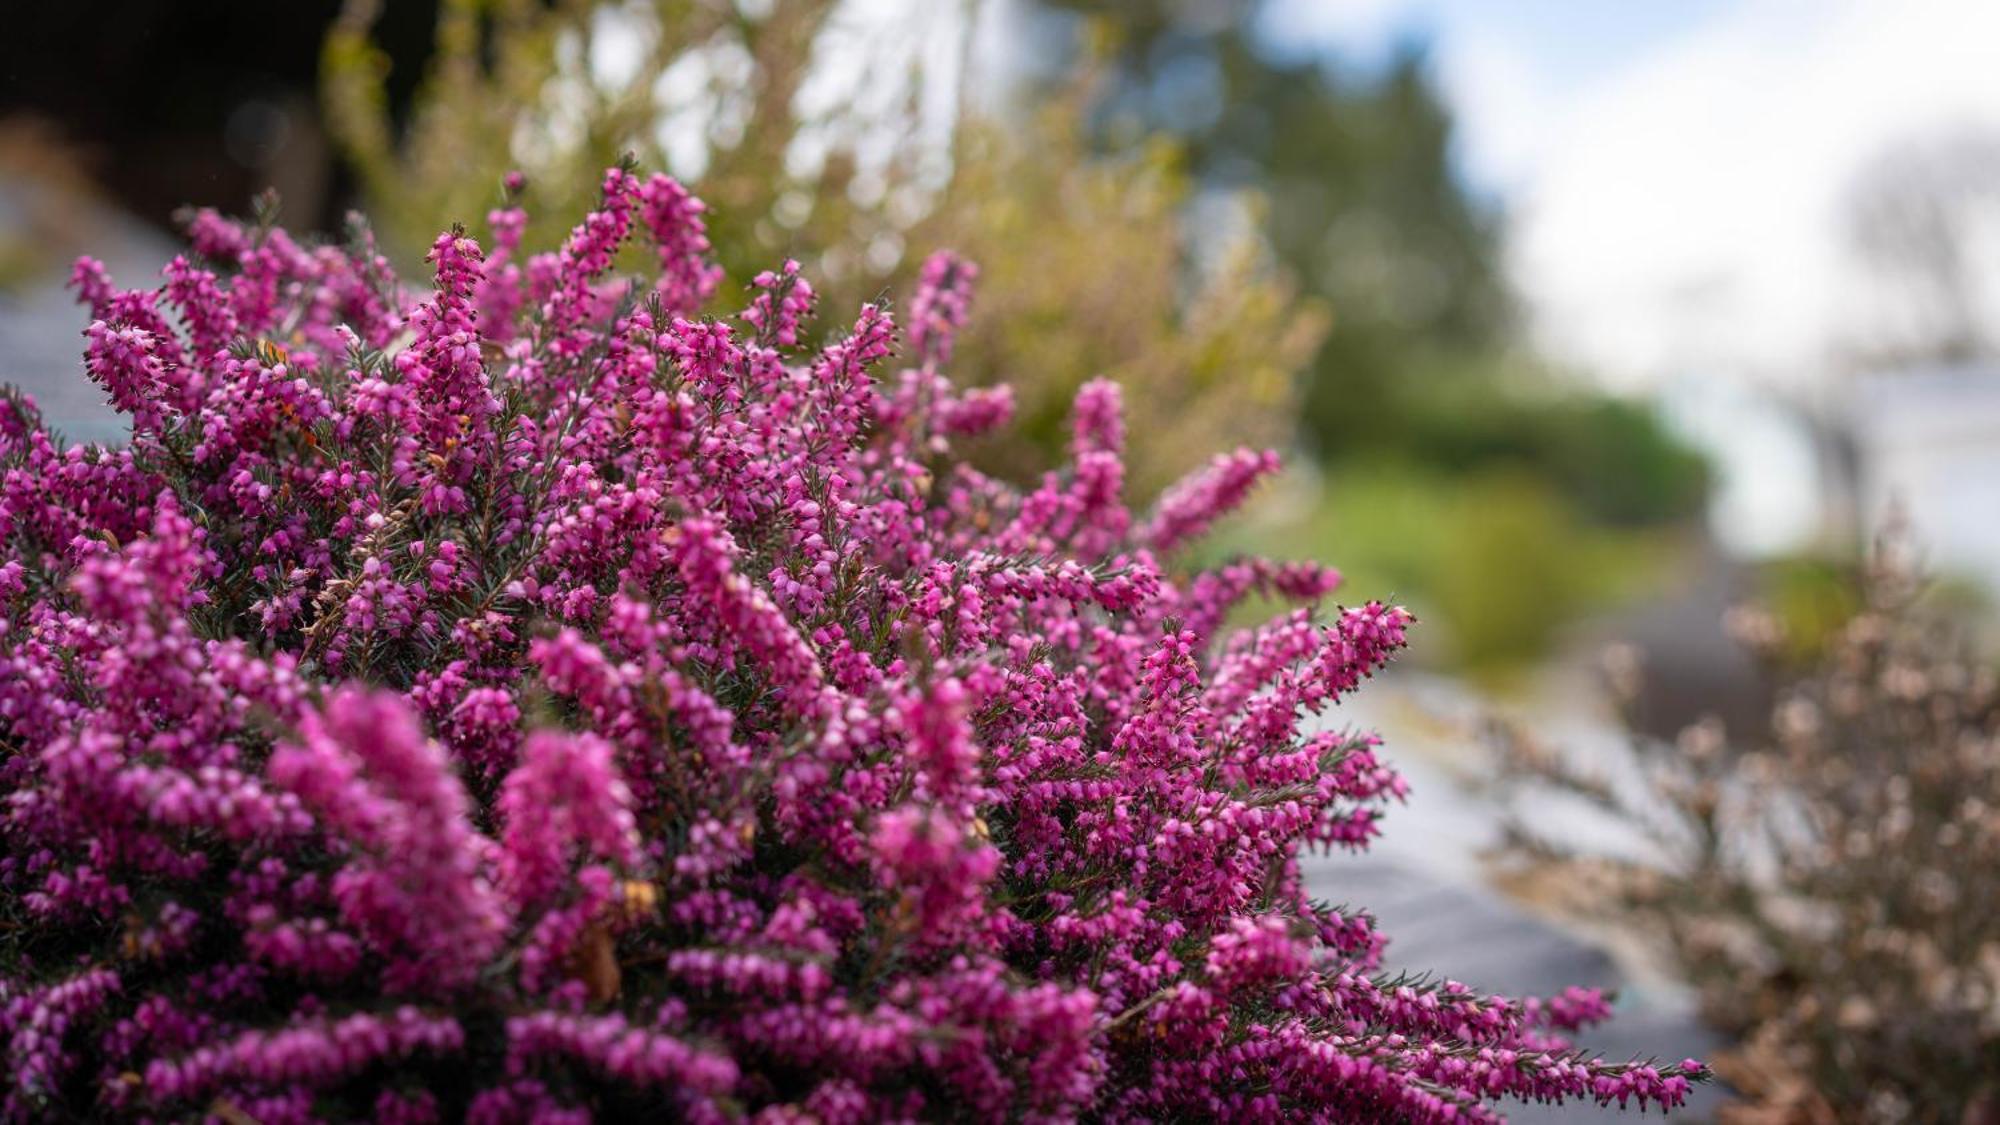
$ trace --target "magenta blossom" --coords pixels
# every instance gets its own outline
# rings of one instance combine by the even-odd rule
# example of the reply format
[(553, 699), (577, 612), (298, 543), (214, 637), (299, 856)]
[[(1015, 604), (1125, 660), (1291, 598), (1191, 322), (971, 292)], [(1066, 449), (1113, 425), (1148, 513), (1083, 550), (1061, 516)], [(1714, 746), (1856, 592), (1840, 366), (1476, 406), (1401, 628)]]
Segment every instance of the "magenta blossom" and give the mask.
[[(1491, 1120), (1504, 1098), (1677, 1105), (1702, 1066), (1600, 1061), (1556, 1037), (1608, 1014), (1594, 992), (1520, 1001), (1378, 974), (1384, 939), (1367, 915), (1311, 901), (1300, 878), (1302, 849), (1364, 847), (1403, 788), (1368, 733), (1312, 722), (1404, 646), (1411, 616), (1393, 605), (1330, 606), (1336, 571), (1247, 559), (1199, 570), (1179, 553), (1277, 467), (1271, 454), (1228, 454), (1139, 514), (1127, 507), (1120, 392), (1100, 381), (1079, 395), (1072, 462), (1020, 488), (956, 462), (950, 440), (1006, 422), (1005, 391), (959, 391), (942, 372), (972, 299), (974, 268), (946, 254), (926, 266), (905, 345), (887, 308), (867, 305), (819, 351), (802, 352), (815, 297), (797, 262), (753, 279), (739, 317), (704, 319), (719, 288), (698, 201), (670, 179), (618, 169), (559, 251), (521, 260), (522, 211), (495, 209), (488, 246), (454, 228), (432, 247), (432, 285), (406, 291), (363, 236), (336, 250), (202, 212), (158, 290), (120, 290), (96, 262), (78, 264), (85, 372), (133, 423), (125, 448), (60, 448), (22, 396), (0, 401), (0, 1026), (0, 1120), (790, 1121)], [(1252, 594), (1294, 604), (1258, 628), (1225, 625)], [(654, 278), (615, 275), (633, 236), (652, 242)]]

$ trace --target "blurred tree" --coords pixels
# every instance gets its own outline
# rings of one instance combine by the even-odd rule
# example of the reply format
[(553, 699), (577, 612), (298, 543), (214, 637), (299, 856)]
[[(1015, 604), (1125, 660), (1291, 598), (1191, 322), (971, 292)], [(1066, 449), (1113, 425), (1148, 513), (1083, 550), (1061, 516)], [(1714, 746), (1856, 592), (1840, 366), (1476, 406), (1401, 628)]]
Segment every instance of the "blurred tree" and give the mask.
[(1500, 215), (1468, 189), (1453, 163), (1454, 118), (1431, 76), (1424, 47), (1406, 41), (1378, 67), (1346, 66), (1318, 54), (1287, 57), (1260, 31), (1260, 0), (1043, 0), (1056, 23), (1086, 21), (1105, 31), (1111, 76), (1092, 114), (1094, 135), (1106, 143), (1154, 129), (1181, 139), (1199, 191), (1223, 197), (1249, 195), (1267, 202), (1256, 215), (1269, 250), (1308, 295), (1325, 301), (1332, 323), (1302, 385), (1301, 439), (1329, 463), (1382, 457), (1413, 458), (1452, 472), (1517, 466), (1543, 475), (1589, 519), (1628, 524), (1683, 520), (1699, 512), (1709, 480), (1702, 461), (1665, 431), (1649, 409), (1570, 385), (1525, 353), (1503, 264)]
[(538, 234), (546, 246), (589, 201), (565, 194), (624, 151), (690, 179), (710, 205), (716, 253), (738, 284), (788, 255), (810, 261), (831, 318), (884, 293), (906, 293), (921, 251), (951, 245), (979, 263), (978, 313), (957, 357), (961, 374), (1014, 385), (1032, 451), (1000, 443), (982, 450), (987, 465), (1014, 472), (1063, 447), (1068, 399), (1084, 380), (1106, 372), (1128, 383), (1133, 490), (1147, 496), (1189, 467), (1215, 435), (1277, 442), (1288, 432), (1293, 374), (1317, 343), (1320, 320), (1241, 239), (1203, 247), (1208, 258), (1196, 262), (1182, 224), (1192, 189), (1173, 145), (1138, 140), (1094, 153), (1080, 135), (1081, 108), (1096, 101), (1090, 74), (1075, 75), (1037, 115), (1010, 125), (970, 120), (962, 98), (972, 3), (912, 3), (895, 36), (874, 35), (852, 6), (824, 0), (776, 0), (759, 6), (714, 0), (443, 0), (434, 55), (405, 130), (396, 129), (383, 92), (393, 72), (371, 38), (379, 0), (350, 0), (324, 46), (325, 101), (333, 134), (355, 162), (384, 235), (413, 255), (452, 217), (476, 227), (508, 169), (528, 173), (530, 214), (550, 217)]
[(1403, 43), (1379, 64), (1363, 66), (1284, 48), (1256, 0), (1042, 0), (1038, 9), (1054, 43), (1079, 26), (1095, 28), (1109, 74), (1088, 117), (1094, 141), (1112, 147), (1151, 131), (1179, 139), (1203, 214), (1225, 218), (1197, 229), (1251, 228), (1306, 295), (1325, 302), (1331, 328), (1304, 372), (1299, 437), (1326, 467), (1324, 491), (1295, 494), (1243, 529), (1243, 539), (1322, 545), (1370, 595), (1390, 589), (1431, 617), (1434, 654), (1461, 668), (1503, 674), (1541, 656), (1568, 622), (1636, 594), (1664, 575), (1678, 538), (1653, 529), (1690, 525), (1705, 503), (1710, 476), (1702, 458), (1672, 436), (1649, 407), (1591, 390), (1538, 359), (1526, 345), (1504, 267), (1501, 214), (1466, 185), (1452, 159), (1455, 124), (1420, 43)]
[(1113, 78), (1093, 117), (1100, 135), (1111, 138), (1157, 129), (1181, 138), (1202, 186), (1226, 193), (1246, 188), (1267, 200), (1261, 228), (1272, 251), (1308, 292), (1328, 302), (1333, 322), (1306, 381), (1304, 438), (1324, 452), (1340, 454), (1357, 436), (1354, 420), (1379, 414), (1400, 380), (1471, 371), (1465, 363), (1436, 363), (1438, 354), (1488, 354), (1508, 341), (1513, 311), (1500, 263), (1497, 216), (1467, 191), (1451, 163), (1452, 118), (1429, 75), (1423, 49), (1404, 44), (1378, 73), (1344, 72), (1321, 58), (1279, 59), (1254, 31), (1256, 4), (1243, 0), (1155, 0), (1110, 4), (1095, 0), (1054, 0), (1059, 7), (1095, 14), (1113, 33)]
[(1993, 357), (2000, 339), (2000, 189), (2000, 131), (1976, 127), (1958, 127), (1939, 133), (1898, 140), (1864, 165), (1848, 190), (1846, 218), (1850, 246), (1872, 287), (1864, 335), (1849, 342), (1852, 364), (1878, 369), (1963, 364)]
[(1424, 70), (1421, 53), (1403, 50), (1379, 81), (1342, 85), (1319, 63), (1276, 64), (1263, 60), (1238, 33), (1225, 40), (1224, 73), (1241, 94), (1239, 106), (1193, 147), (1194, 159), (1222, 169), (1258, 167), (1271, 202), (1268, 230), (1279, 257), (1334, 308), (1334, 328), (1317, 357), (1306, 393), (1308, 433), (1316, 442), (1346, 432), (1344, 422), (1383, 400), (1397, 381), (1449, 369), (1424, 360), (1435, 353), (1477, 352), (1499, 346), (1509, 325), (1508, 294), (1501, 279), (1495, 221), (1469, 198), (1449, 164), (1450, 117)]

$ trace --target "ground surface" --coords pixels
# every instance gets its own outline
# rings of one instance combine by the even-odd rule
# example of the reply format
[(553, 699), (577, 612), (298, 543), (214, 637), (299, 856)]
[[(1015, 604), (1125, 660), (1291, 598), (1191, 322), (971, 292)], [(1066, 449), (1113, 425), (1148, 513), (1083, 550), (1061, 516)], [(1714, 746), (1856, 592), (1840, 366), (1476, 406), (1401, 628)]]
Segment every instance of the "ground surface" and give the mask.
[[(1657, 1057), (1665, 1061), (1711, 1056), (1721, 1042), (1695, 1015), (1691, 1001), (1660, 968), (1635, 958), (1625, 944), (1615, 953), (1596, 937), (1531, 913), (1490, 887), (1484, 852), (1500, 839), (1501, 811), (1474, 781), (1482, 756), (1473, 727), (1485, 704), (1462, 686), (1433, 676), (1402, 674), (1376, 679), (1327, 717), (1330, 722), (1368, 726), (1384, 734), (1384, 755), (1412, 784), (1409, 803), (1390, 809), (1374, 847), (1365, 855), (1310, 856), (1305, 867), (1309, 891), (1325, 901), (1366, 908), (1390, 938), (1386, 967), (1445, 975), (1486, 991), (1514, 996), (1554, 994), (1570, 984), (1618, 991), (1617, 1015), (1610, 1023), (1581, 1037), (1582, 1044), (1610, 1058)], [(1570, 683), (1557, 689), (1566, 703), (1538, 702), (1547, 720), (1536, 728), (1558, 744), (1587, 749), (1611, 736), (1594, 713), (1588, 689)], [(1503, 1108), (1513, 1122), (1640, 1119), (1636, 1112), (1583, 1106), (1508, 1105)], [(1539, 811), (1537, 825), (1567, 839), (1602, 837), (1607, 826), (1558, 807)], [(1708, 1120), (1722, 1099), (1716, 1089), (1703, 1088), (1675, 1120)]]

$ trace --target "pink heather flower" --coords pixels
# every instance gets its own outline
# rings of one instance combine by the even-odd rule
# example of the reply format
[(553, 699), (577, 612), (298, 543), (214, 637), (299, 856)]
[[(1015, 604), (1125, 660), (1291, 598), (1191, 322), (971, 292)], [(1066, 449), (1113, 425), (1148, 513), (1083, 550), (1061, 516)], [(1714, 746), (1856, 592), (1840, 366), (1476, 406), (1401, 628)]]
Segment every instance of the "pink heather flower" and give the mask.
[(630, 867), (639, 863), (639, 842), (631, 809), (631, 793), (614, 766), (610, 744), (592, 735), (565, 735), (542, 730), (527, 737), (520, 763), (505, 781), (496, 806), (504, 824), (499, 863), (500, 883), (519, 904), (538, 903), (555, 890), (566, 870), (572, 848), (587, 857), (608, 859)]
[(85, 367), (91, 378), (103, 387), (115, 409), (133, 415), (136, 424), (150, 428), (158, 420), (158, 400), (173, 393), (171, 369), (159, 353), (156, 335), (136, 327), (115, 327), (99, 319), (85, 331), (89, 342), (85, 356)]
[(1072, 456), (1079, 460), (1091, 453), (1107, 453), (1122, 456), (1125, 448), (1125, 429), (1123, 415), (1123, 394), (1117, 383), (1098, 377), (1085, 383), (1079, 390), (1075, 400), (1072, 419)]
[(491, 250), (485, 257), (474, 297), (483, 338), (501, 345), (513, 338), (519, 311), (527, 298), (522, 267), (515, 260), (519, 253), (528, 219), (526, 212), (517, 206), (490, 210), (487, 216)]
[(996, 850), (973, 839), (963, 827), (943, 815), (905, 806), (881, 816), (871, 841), (884, 884), (903, 893), (903, 910), (912, 938), (927, 944), (946, 942), (977, 921), (985, 913), (985, 885), (998, 872), (1000, 856)]
[(1532, 998), (1525, 1002), (1526, 1011), (1532, 1016), (1539, 1016), (1551, 1027), (1571, 1031), (1609, 1019), (1612, 1011), (1609, 1001), (1599, 990), (1571, 987), (1557, 995), (1546, 999)]
[(77, 291), (77, 299), (89, 308), (93, 318), (102, 320), (111, 315), (112, 305), (117, 291), (104, 264), (95, 258), (87, 255), (77, 258), (66, 286)]
[(657, 248), (660, 274), (656, 287), (667, 312), (688, 315), (699, 311), (713, 293), (722, 276), (722, 270), (707, 259), (710, 244), (702, 217), (707, 207), (676, 180), (663, 174), (654, 174), (639, 190), (641, 219), (653, 237)]
[(429, 1016), (406, 1005), (384, 1016), (357, 1014), (334, 1022), (302, 1021), (272, 1032), (252, 1031), (219, 1045), (201, 1049), (178, 1061), (157, 1060), (146, 1069), (144, 1086), (151, 1097), (163, 1100), (196, 1099), (205, 1091), (246, 1079), (263, 1085), (298, 1084), (312, 1087), (357, 1072), (378, 1061), (399, 1059), (421, 1051), (454, 1052), (464, 1044), (460, 1025), (450, 1018)]
[(980, 754), (968, 716), (969, 694), (963, 682), (947, 678), (900, 706), (898, 714), (908, 734), (918, 793), (939, 804), (958, 806), (968, 816), (977, 796)]
[(175, 257), (166, 268), (166, 295), (179, 310), (187, 327), (193, 351), (199, 355), (212, 355), (224, 351), (239, 335), (238, 324), (214, 273), (191, 266), (184, 257)]
[(1206, 468), (1199, 470), (1170, 487), (1161, 496), (1151, 518), (1139, 536), (1156, 551), (1165, 553), (1201, 535), (1218, 519), (1236, 509), (1260, 480), (1277, 472), (1281, 462), (1274, 452), (1255, 453), (1241, 448), (1236, 453), (1217, 456)]
[(786, 347), (798, 345), (800, 324), (812, 316), (815, 292), (802, 275), (798, 261), (787, 259), (780, 271), (763, 271), (753, 279), (752, 286), (757, 292), (750, 305), (742, 314), (742, 320), (753, 328), (760, 340)]
[(543, 1056), (572, 1059), (639, 1090), (661, 1090), (691, 1109), (728, 1094), (739, 1078), (736, 1065), (727, 1057), (708, 1053), (667, 1034), (635, 1027), (619, 1016), (588, 1017), (551, 1012), (542, 1012), (509, 1020), (506, 1029), (510, 1056), (517, 1067)]
[(92, 969), (37, 989), (0, 988), (0, 1037), (5, 1037), (9, 1077), (4, 1100), (0, 1100), (0, 1114), (11, 1120), (28, 1120), (35, 1114), (47, 1092), (53, 1090), (74, 1062), (74, 1054), (64, 1046), (72, 1028), (103, 1008), (120, 988), (120, 976), (108, 970)]
[(431, 452), (447, 452), (456, 438), (483, 433), (500, 406), (490, 388), (481, 357), (477, 312), (472, 297), (482, 278), (482, 255), (477, 242), (461, 234), (448, 232), (437, 239), (427, 259), (435, 265), (436, 297), (413, 312), (408, 322), (417, 336), (411, 346), (398, 354), (394, 364), (412, 389), (412, 398), (420, 411), (420, 433)]
[(949, 251), (938, 251), (928, 258), (921, 269), (917, 289), (911, 301), (909, 341), (912, 350), (924, 363), (949, 363), (956, 335), (967, 319), (977, 267)]
[(344, 918), (393, 960), (389, 986), (404, 991), (456, 983), (476, 972), (500, 939), (505, 919), (483, 870), (485, 857), (467, 820), (467, 797), (437, 743), (424, 737), (408, 708), (392, 696), (348, 690), (335, 695), (321, 716), (306, 715), (300, 743), (284, 746), (272, 755), (269, 770), (272, 781), (294, 792), (332, 833), (354, 851), (354, 859), (336, 875), (332, 892)]
[(572, 231), (558, 254), (553, 269), (552, 288), (542, 307), (545, 337), (551, 347), (571, 355), (583, 346), (581, 340), (571, 336), (588, 319), (602, 312), (602, 303), (593, 283), (611, 268), (614, 256), (630, 232), (638, 190), (637, 180), (621, 168), (608, 169), (602, 187), (602, 204)]
[[(520, 260), (527, 215), (510, 201), (490, 216), (492, 254), (455, 229), (432, 245), (430, 289), (407, 292), (360, 225), (342, 250), (200, 212), (157, 290), (119, 290), (94, 260), (77, 263), (85, 372), (133, 422), (129, 448), (61, 447), (24, 396), (0, 395), (0, 907), (17, 924), (0, 943), (0, 1120), (176, 1120), (236, 1112), (262, 1121), (587, 1122), (643, 1110), (695, 1121), (1491, 1120), (1504, 1098), (1675, 1106), (1706, 1067), (1598, 1060), (1558, 1038), (1606, 1017), (1609, 1002), (1589, 989), (1524, 1001), (1378, 975), (1386, 937), (1367, 914), (1312, 902), (1301, 880), (1300, 849), (1365, 848), (1407, 790), (1371, 733), (1304, 725), (1400, 652), (1413, 620), (1395, 605), (1330, 606), (1340, 575), (1323, 565), (1243, 559), (1189, 571), (1184, 549), (1277, 467), (1270, 454), (1221, 456), (1136, 520), (1126, 498), (1121, 392), (1097, 380), (1078, 393), (1069, 463), (1019, 488), (955, 461), (951, 441), (1005, 423), (1007, 389), (958, 390), (943, 371), (969, 313), (973, 267), (948, 254), (926, 263), (903, 340), (885, 308), (868, 305), (830, 346), (801, 349), (815, 297), (797, 262), (758, 276), (737, 318), (698, 319), (718, 284), (698, 201), (673, 180), (617, 170), (558, 252)], [(653, 244), (647, 277), (618, 276), (618, 251), (637, 229)], [(1252, 594), (1292, 604), (1261, 626), (1228, 624)]]
[(698, 651), (722, 667), (738, 667), (741, 660), (763, 671), (796, 708), (811, 708), (818, 700), (824, 673), (807, 643), (764, 590), (733, 569), (737, 547), (726, 531), (711, 520), (693, 518), (669, 530), (666, 536), (675, 567), (689, 595), (711, 606), (715, 627), (707, 636), (690, 636)]
[(1003, 427), (1013, 419), (1016, 406), (1012, 388), (1004, 386), (971, 389), (956, 398), (938, 403), (934, 420), (939, 433), (951, 436), (976, 436)]
[(1301, 979), (1309, 973), (1313, 965), (1310, 950), (1292, 935), (1292, 924), (1280, 915), (1233, 918), (1227, 931), (1216, 936), (1211, 942), (1206, 968), (1211, 987), (1224, 996)]
[(242, 224), (221, 215), (212, 208), (202, 208), (197, 211), (189, 222), (187, 234), (192, 248), (200, 257), (220, 266), (233, 266), (251, 249), (251, 238)]
[(475, 296), (484, 280), (480, 247), (473, 240), (454, 230), (438, 237), (428, 258), (435, 268), (435, 299), (418, 307), (408, 319), (416, 339), (392, 361), (402, 377), (408, 411), (407, 420), (419, 444), (422, 461), (404, 458), (410, 480), (420, 486), (426, 511), (462, 510), (467, 503), (464, 484), (492, 452), (492, 418), (502, 408), (484, 370)]

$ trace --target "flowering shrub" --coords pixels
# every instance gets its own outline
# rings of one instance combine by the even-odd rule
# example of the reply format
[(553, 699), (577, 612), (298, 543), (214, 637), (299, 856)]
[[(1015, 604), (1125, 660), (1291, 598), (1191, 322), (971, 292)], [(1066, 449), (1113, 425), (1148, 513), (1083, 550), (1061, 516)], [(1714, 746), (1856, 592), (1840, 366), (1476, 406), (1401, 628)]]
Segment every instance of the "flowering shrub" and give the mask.
[[(1623, 782), (1591, 773), (1525, 738), (1506, 739), (1515, 778), (1551, 780), (1644, 831), (1651, 858), (1620, 861), (1575, 851), (1515, 825), (1514, 856), (1557, 865), (1594, 914), (1610, 910), (1656, 941), (1700, 993), (1704, 1016), (1744, 1042), (1716, 1063), (1747, 1103), (1724, 1109), (1724, 1120), (1752, 1123), (1819, 1121), (1991, 1121), (2000, 1108), (2000, 918), (1991, 907), (2000, 900), (2000, 680), (1935, 605), (1928, 605), (1901, 529), (1891, 528), (1850, 590), (1857, 609), (1816, 665), (1785, 675), (1769, 729), (1745, 737), (1710, 719), (1668, 741), (1636, 737), (1639, 773)], [(1750, 606), (1731, 613), (1732, 630), (1776, 667), (1788, 643), (1775, 615)], [(1614, 685), (1630, 701), (1640, 669), (1623, 654), (1612, 663)]]
[[(1320, 566), (1245, 561), (1175, 580), (1165, 563), (1276, 464), (1268, 456), (1226, 455), (1137, 517), (1121, 502), (1123, 426), (1116, 387), (1092, 383), (1078, 398), (1071, 465), (1020, 491), (951, 462), (948, 441), (1004, 422), (1004, 392), (957, 392), (939, 373), (967, 310), (972, 267), (942, 255), (925, 272), (904, 333), (875, 305), (818, 355), (795, 353), (813, 291), (794, 263), (756, 278), (737, 325), (677, 316), (713, 296), (700, 204), (670, 179), (617, 169), (560, 252), (519, 259), (520, 211), (496, 211), (490, 252), (457, 230), (436, 239), (432, 291), (406, 297), (362, 232), (344, 249), (201, 213), (160, 291), (120, 291), (87, 259), (75, 279), (92, 312), (85, 366), (135, 426), (126, 449), (60, 448), (17, 397), (0, 417), (5, 807), (0, 982), (6, 1118), (71, 1117), (567, 1121), (663, 1112), (692, 1119), (1486, 1118), (1500, 1096), (1677, 1103), (1701, 1067), (1594, 1062), (1557, 1036), (1607, 1012), (1595, 993), (1513, 1002), (1455, 984), (1374, 976), (1383, 941), (1367, 916), (1306, 899), (1298, 850), (1366, 844), (1382, 802), (1403, 792), (1367, 734), (1301, 728), (1403, 645), (1407, 614), (1375, 603), (1318, 618), (1338, 575)], [(1305, 604), (1260, 629), (1225, 632), (1229, 608), (1252, 591)], [(611, 278), (614, 251), (638, 230), (658, 249), (653, 283)]]
[[(709, 185), (711, 256), (743, 277), (787, 254), (814, 262), (814, 286), (842, 312), (885, 290), (912, 292), (924, 259), (903, 247), (954, 246), (980, 262), (982, 317), (964, 327), (967, 345), (952, 371), (960, 387), (1006, 383), (1015, 397), (1013, 424), (956, 447), (957, 456), (989, 472), (1031, 476), (1066, 450), (1068, 405), (1084, 381), (1106, 374), (1127, 387), (1133, 439), (1124, 450), (1126, 496), (1143, 503), (1194, 466), (1216, 442), (1270, 442), (1292, 431), (1292, 386), (1325, 335), (1325, 313), (1276, 272), (1247, 230), (1227, 238), (1190, 220), (1195, 190), (1176, 145), (1159, 136), (1111, 148), (1088, 126), (1102, 76), (1092, 63), (1037, 96), (1038, 111), (989, 119), (947, 89), (974, 21), (891, 37), (835, 0), (770, 0), (754, 5), (657, 0), (568, 0), (561, 4), (451, 0), (437, 4), (431, 54), (405, 112), (396, 113), (386, 4), (347, 0), (323, 44), (320, 99), (330, 136), (365, 188), (372, 221), (395, 261), (414, 260), (432, 242), (440, 216), (476, 214), (507, 169), (527, 168), (532, 205), (554, 214), (582, 210), (598, 187), (592, 174), (627, 150), (656, 165), (689, 156), (681, 141), (697, 142)], [(883, 77), (875, 96), (900, 87), (907, 96), (836, 98), (802, 116), (800, 94), (831, 70)], [(615, 82), (595, 62), (607, 46), (651, 44)], [(555, 246), (562, 231), (529, 231), (530, 247)], [(747, 128), (716, 127), (739, 116)]]

